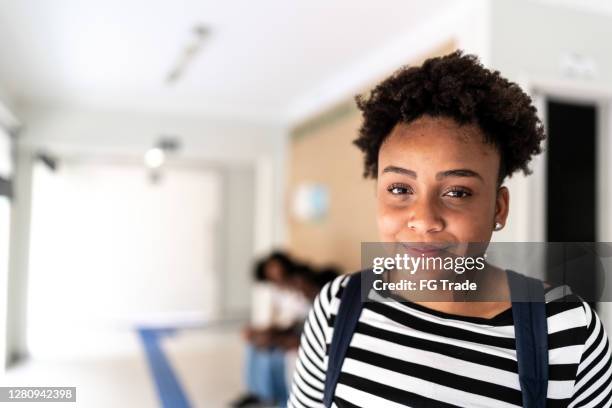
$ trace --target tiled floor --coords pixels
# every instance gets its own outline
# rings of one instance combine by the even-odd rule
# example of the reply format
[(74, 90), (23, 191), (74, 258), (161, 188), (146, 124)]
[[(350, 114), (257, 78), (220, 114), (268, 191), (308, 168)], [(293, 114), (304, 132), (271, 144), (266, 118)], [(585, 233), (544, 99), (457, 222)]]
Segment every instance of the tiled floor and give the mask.
[[(2, 381), (2, 385), (27, 386), (77, 386), (77, 403), (53, 404), (53, 407), (77, 407), (92, 408), (125, 407), (160, 407), (156, 388), (138, 335), (135, 331), (124, 340), (134, 343), (122, 348), (122, 352), (115, 355), (110, 352), (99, 358), (91, 357), (75, 359), (64, 358), (60, 359), (31, 360), (9, 370)], [(218, 328), (178, 330), (174, 335), (161, 338), (160, 344), (174, 371), (192, 407), (213, 408), (224, 407), (242, 391), (241, 371), (243, 354), (243, 345), (236, 326)], [(40, 403), (15, 403), (11, 404), (19, 408), (31, 407), (40, 408)]]

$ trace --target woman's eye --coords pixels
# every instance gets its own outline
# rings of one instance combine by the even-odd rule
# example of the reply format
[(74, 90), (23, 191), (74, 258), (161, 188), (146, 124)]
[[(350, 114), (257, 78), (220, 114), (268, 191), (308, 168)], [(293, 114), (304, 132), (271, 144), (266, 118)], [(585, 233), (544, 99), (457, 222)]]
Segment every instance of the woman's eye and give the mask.
[(411, 192), (411, 190), (409, 186), (401, 185), (391, 185), (388, 189), (389, 192), (393, 195), (402, 195), (407, 194)]
[(469, 191), (462, 189), (452, 189), (445, 193), (444, 196), (447, 196), (453, 198), (464, 198), (472, 195)]

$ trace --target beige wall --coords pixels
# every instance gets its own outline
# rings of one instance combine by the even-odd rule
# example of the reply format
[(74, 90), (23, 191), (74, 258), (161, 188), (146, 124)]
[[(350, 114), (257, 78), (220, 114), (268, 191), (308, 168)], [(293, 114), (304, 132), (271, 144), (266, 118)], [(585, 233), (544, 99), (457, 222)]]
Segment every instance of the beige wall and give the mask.
[[(294, 130), (290, 147), (289, 162), (290, 173), (288, 191), (288, 204), (291, 204), (292, 196), (297, 186), (303, 183), (320, 183), (327, 187), (329, 194), (329, 211), (325, 218), (317, 221), (307, 222), (299, 221), (289, 213), (289, 251), (298, 258), (309, 261), (316, 265), (333, 264), (343, 268), (345, 272), (353, 272), (361, 269), (360, 254), (361, 242), (378, 241), (375, 212), (375, 181), (362, 179), (363, 165), (362, 152), (351, 142), (356, 138), (361, 122), (361, 116), (352, 100), (343, 103), (300, 126)], [(441, 55), (451, 52), (455, 49), (454, 41), (450, 41), (413, 63), (419, 63), (430, 56)]]

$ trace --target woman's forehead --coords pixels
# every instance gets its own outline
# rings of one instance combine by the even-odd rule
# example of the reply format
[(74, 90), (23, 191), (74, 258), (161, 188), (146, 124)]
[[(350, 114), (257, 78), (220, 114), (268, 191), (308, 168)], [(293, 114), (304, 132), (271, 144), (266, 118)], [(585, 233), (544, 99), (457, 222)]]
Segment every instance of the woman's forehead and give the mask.
[(442, 135), (451, 136), (458, 141), (468, 142), (472, 140), (485, 142), (483, 130), (476, 124), (472, 122), (461, 124), (454, 119), (447, 117), (433, 117), (428, 115), (424, 115), (408, 123), (402, 122), (397, 123), (390, 133), (389, 137), (394, 136), (396, 137), (422, 135), (429, 136), (438, 134)]
[(452, 119), (427, 117), (418, 119), (408, 124), (400, 124), (396, 125), (381, 147), (379, 154), (379, 172), (387, 165), (408, 166), (414, 170), (419, 170), (415, 167), (425, 167), (445, 170), (444, 167), (463, 166), (474, 167), (486, 172), (496, 172), (499, 162), (499, 153), (495, 146), (486, 142), (484, 135), (478, 126), (473, 124), (460, 125)]
[(398, 123), (392, 130), (389, 135), (385, 140), (381, 148), (392, 152), (403, 147), (406, 148), (431, 148), (439, 152), (449, 148), (461, 150), (471, 150), (475, 154), (480, 153), (484, 155), (488, 155), (496, 151), (496, 147), (486, 141), (484, 134), (478, 125), (470, 123), (461, 125), (452, 119), (444, 118), (422, 117), (409, 123)]

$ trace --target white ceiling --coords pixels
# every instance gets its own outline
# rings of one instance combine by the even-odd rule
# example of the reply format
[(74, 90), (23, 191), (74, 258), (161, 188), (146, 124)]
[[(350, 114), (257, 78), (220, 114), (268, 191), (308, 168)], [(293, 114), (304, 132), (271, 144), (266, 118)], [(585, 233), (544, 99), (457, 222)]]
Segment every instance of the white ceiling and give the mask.
[[(460, 0), (336, 0), (332, 1), (316, 0), (291, 1), (285, 0), (194, 0), (172, 1), (101, 0), (97, 1), (70, 0), (1, 0), (0, 6), (0, 87), (19, 102), (118, 110), (220, 115), (282, 121), (296, 102), (389, 42), (427, 24), (445, 9), (458, 4)], [(190, 38), (192, 27), (199, 22), (209, 26), (213, 33), (182, 79), (172, 87), (164, 83), (165, 76)]]

